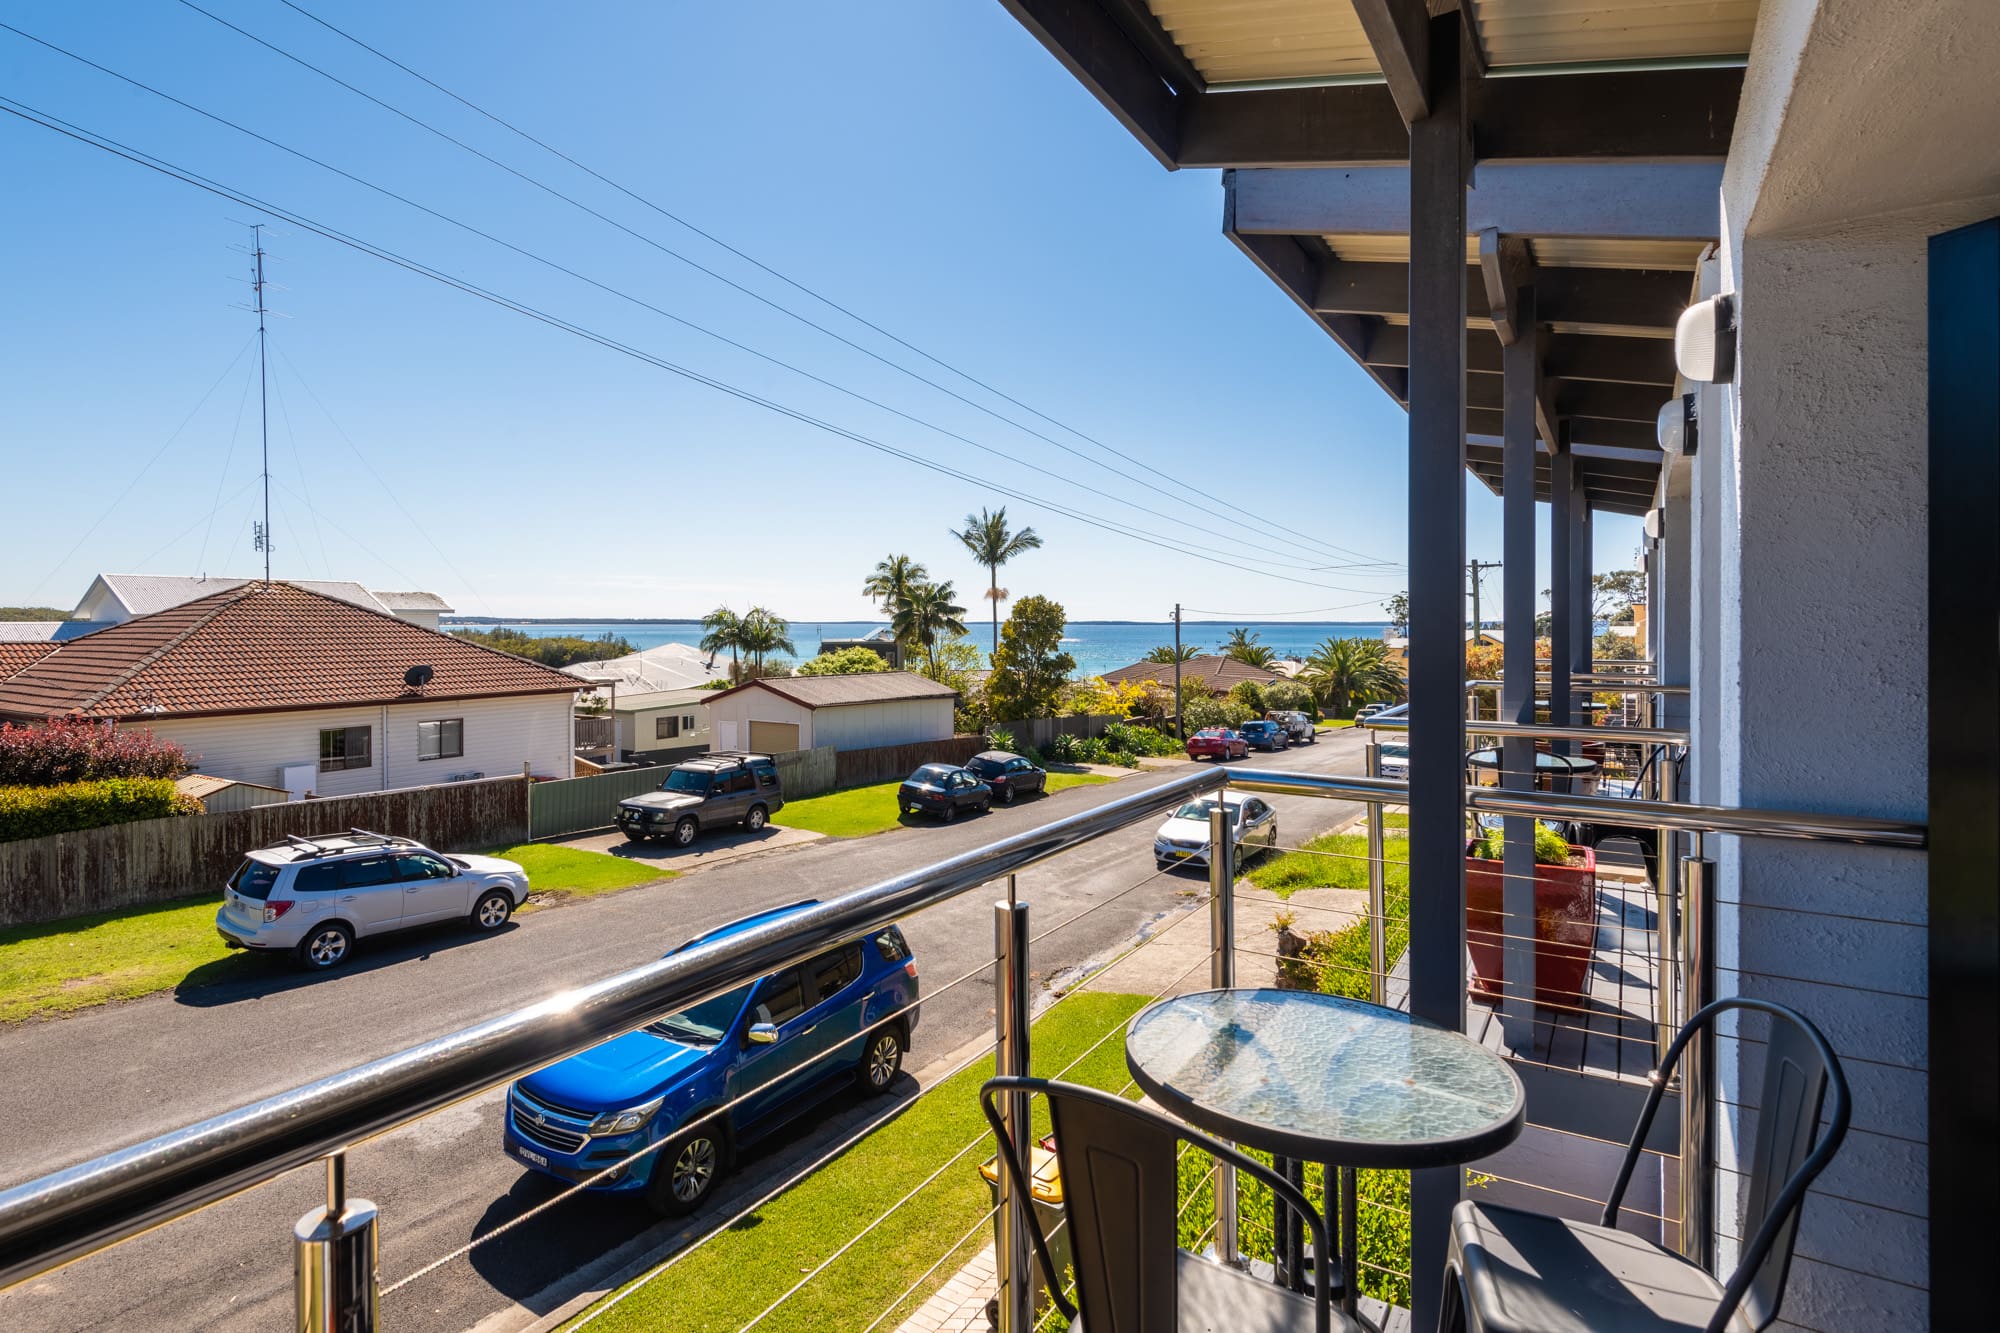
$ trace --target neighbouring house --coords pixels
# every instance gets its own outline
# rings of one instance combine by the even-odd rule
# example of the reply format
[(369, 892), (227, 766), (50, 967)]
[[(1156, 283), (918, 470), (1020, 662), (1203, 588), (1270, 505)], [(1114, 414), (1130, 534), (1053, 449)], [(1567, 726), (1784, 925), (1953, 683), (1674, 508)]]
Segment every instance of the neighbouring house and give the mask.
[[(257, 581), (249, 578), (165, 575), (100, 574), (95, 577), (67, 621), (54, 622), (47, 638), (69, 640)], [(438, 594), (426, 592), (373, 592), (357, 582), (332, 580), (293, 580), (291, 585), (434, 630), (439, 629), (439, 616), (453, 610)]]
[(817, 650), (821, 654), (837, 652), (848, 648), (859, 647), (878, 653), (892, 669), (902, 669), (905, 664), (904, 649), (891, 630), (883, 628), (859, 638), (822, 638)]
[(580, 682), (550, 668), (476, 645), (299, 585), (256, 582), (242, 584), (58, 643), (0, 681), (0, 720), (35, 723), (57, 714), (74, 714), (143, 727), (182, 746), (204, 775), (284, 789), (293, 795), (329, 796), (519, 773), (561, 778), (573, 773), (573, 701)]
[(616, 743), (619, 759), (640, 762), (670, 762), (709, 750), (712, 736), (708, 705), (717, 695), (708, 689), (695, 688), (633, 693), (618, 692), (609, 705), (616, 722)]
[[(1407, 676), (1410, 639), (1404, 636), (1393, 635), (1385, 631), (1383, 637), (1388, 659), (1397, 670)], [(1474, 631), (1468, 627), (1465, 633), (1465, 640), (1469, 648), (1478, 644), (1500, 647), (1504, 642), (1503, 631), (1490, 628)]]
[(59, 621), (0, 621), (0, 644), (23, 643), (44, 643), (55, 638), (64, 623)]
[(180, 794), (201, 801), (203, 813), (221, 813), (251, 808), (255, 806), (286, 802), (292, 797), (284, 788), (196, 773), (177, 778), (175, 785)]
[(666, 643), (620, 657), (574, 663), (563, 668), (566, 673), (586, 681), (616, 685), (620, 691), (663, 691), (693, 688), (729, 679), (729, 662), (726, 656), (710, 653), (688, 644)]
[[(1217, 656), (1199, 656), (1180, 663), (1181, 679), (1185, 689), (1190, 679), (1201, 678), (1210, 694), (1221, 696), (1240, 683), (1251, 682), (1264, 687), (1288, 679), (1288, 674), (1275, 663), (1268, 667), (1254, 667), (1232, 658)], [(1105, 673), (1102, 678), (1109, 684), (1155, 681), (1171, 690), (1175, 679), (1175, 664), (1145, 661)]]
[(844, 750), (873, 748), (944, 739), (953, 735), (957, 693), (950, 687), (906, 671), (833, 676), (762, 679), (707, 695), (714, 748), (780, 752), (830, 746)]

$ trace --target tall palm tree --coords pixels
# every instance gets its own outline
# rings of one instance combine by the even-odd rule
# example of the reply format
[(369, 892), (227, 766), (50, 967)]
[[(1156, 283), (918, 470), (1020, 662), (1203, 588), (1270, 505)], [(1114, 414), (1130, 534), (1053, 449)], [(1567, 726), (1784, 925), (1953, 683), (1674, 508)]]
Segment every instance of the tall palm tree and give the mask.
[(997, 569), (1016, 556), (1044, 545), (1031, 526), (1010, 534), (1006, 522), (1006, 511), (1003, 507), (995, 513), (983, 509), (978, 516), (967, 515), (965, 531), (953, 531), (951, 535), (959, 539), (976, 561), (989, 569), (990, 585), (985, 595), (992, 607), (992, 649), (997, 654), (998, 638), (998, 605), (1008, 594), (997, 582)]
[(1274, 650), (1260, 642), (1261, 635), (1241, 627), (1233, 629), (1222, 645), (1222, 656), (1258, 668), (1268, 667), (1276, 658)]
[(789, 634), (789, 623), (764, 607), (753, 607), (741, 620), (741, 635), (743, 648), (754, 655), (753, 671), (761, 677), (766, 654), (770, 652), (797, 653)]
[[(862, 586), (863, 594), (878, 604), (885, 615), (892, 617), (896, 607), (910, 591), (928, 580), (927, 569), (908, 555), (892, 554), (880, 561)], [(898, 666), (904, 641), (898, 635)]]
[(1199, 647), (1184, 643), (1177, 649), (1172, 645), (1162, 645), (1150, 649), (1142, 660), (1151, 663), (1171, 664), (1177, 661), (1186, 662), (1201, 655)]
[(712, 656), (725, 649), (731, 652), (732, 662), (729, 676), (733, 684), (740, 676), (739, 652), (744, 648), (743, 620), (726, 605), (720, 605), (703, 618), (702, 624), (705, 632), (697, 647)]
[(1370, 698), (1390, 700), (1402, 698), (1406, 688), (1403, 678), (1389, 658), (1386, 645), (1379, 639), (1353, 638), (1329, 638), (1316, 647), (1306, 661), (1301, 677), (1336, 717), (1348, 713), (1351, 704)]
[(949, 580), (941, 583), (919, 585), (908, 590), (895, 609), (892, 627), (899, 640), (922, 645), (931, 675), (934, 679), (938, 673), (937, 645), (940, 638), (962, 635), (967, 631), (962, 619), (966, 609), (955, 602), (955, 588)]

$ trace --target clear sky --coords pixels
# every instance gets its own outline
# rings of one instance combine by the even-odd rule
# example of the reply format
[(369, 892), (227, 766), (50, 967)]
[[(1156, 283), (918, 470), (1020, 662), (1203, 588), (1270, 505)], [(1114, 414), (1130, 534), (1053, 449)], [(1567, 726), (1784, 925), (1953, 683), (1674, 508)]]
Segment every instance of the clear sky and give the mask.
[[(206, 9), (623, 224), (631, 236), (172, 0), (18, 0), (1, 20), (568, 269), (574, 277), (0, 30), (0, 93), (631, 347), (976, 479), (944, 476), (513, 313), (11, 116), (0, 116), (0, 468), (10, 499), (0, 541), (0, 603), (73, 605), (94, 572), (251, 574), (259, 506), (256, 372), (244, 224), (268, 219), (270, 337), (274, 574), (436, 590), (470, 615), (683, 616), (758, 602), (799, 620), (866, 617), (860, 581), (883, 554), (906, 551), (972, 594), (986, 579), (948, 532), (980, 506), (1001, 504), (1047, 542), (1003, 571), (1003, 584), (1063, 601), (1073, 618), (1163, 619), (1174, 602), (1238, 617), (1326, 608), (1325, 619), (1370, 619), (1405, 582), (1404, 414), (1221, 236), (1218, 173), (1165, 171), (992, 0), (576, 4), (298, 0), (299, 4), (658, 205), (1053, 420), (1038, 418), (847, 318), (272, 0), (196, 0)], [(1019, 424), (1011, 426), (728, 287), (657, 247), (670, 249)], [(1498, 557), (1499, 501), (1468, 483), (1469, 553)], [(1640, 538), (1635, 520), (1601, 517), (1596, 568), (1626, 567)], [(1100, 519), (1213, 554), (1207, 560), (1107, 530)], [(830, 382), (822, 384), (689, 327), (694, 324)]]

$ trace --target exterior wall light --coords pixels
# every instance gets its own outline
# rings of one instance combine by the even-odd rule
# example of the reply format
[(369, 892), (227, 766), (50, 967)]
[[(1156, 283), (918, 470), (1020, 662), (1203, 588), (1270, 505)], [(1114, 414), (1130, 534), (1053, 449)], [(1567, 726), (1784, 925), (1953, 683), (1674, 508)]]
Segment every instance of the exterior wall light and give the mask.
[(1690, 306), (1678, 319), (1674, 338), (1676, 367), (1687, 380), (1702, 383), (1726, 382), (1734, 377), (1737, 334), (1736, 305), (1733, 294), (1726, 293)]
[(1663, 452), (1670, 457), (1691, 457), (1696, 453), (1698, 442), (1696, 393), (1683, 379), (1675, 387), (1679, 391), (1662, 406), (1657, 416), (1657, 440)]

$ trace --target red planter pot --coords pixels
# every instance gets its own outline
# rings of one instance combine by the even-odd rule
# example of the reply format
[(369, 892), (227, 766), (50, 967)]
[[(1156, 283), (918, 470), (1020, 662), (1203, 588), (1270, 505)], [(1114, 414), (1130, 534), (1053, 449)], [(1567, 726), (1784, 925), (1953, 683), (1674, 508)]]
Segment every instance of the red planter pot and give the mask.
[[(1577, 1008), (1583, 1003), (1596, 932), (1595, 854), (1593, 849), (1571, 846), (1582, 859), (1567, 866), (1535, 865), (1535, 999), (1538, 1004)], [(1472, 969), (1468, 990), (1478, 997), (1499, 1000), (1502, 996), (1504, 933), (1520, 934), (1520, 923), (1506, 921), (1502, 910), (1504, 882), (1501, 861), (1466, 857), (1466, 929)]]

